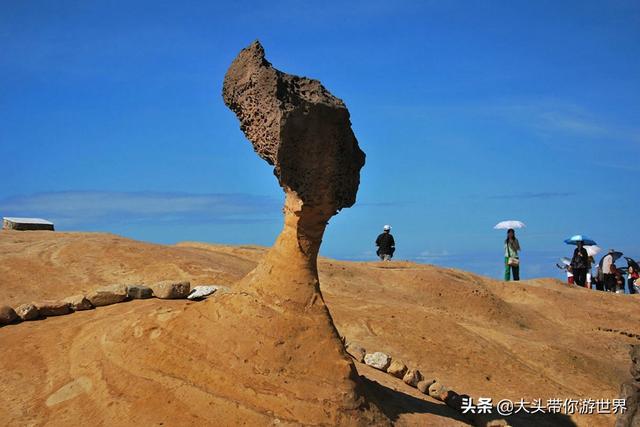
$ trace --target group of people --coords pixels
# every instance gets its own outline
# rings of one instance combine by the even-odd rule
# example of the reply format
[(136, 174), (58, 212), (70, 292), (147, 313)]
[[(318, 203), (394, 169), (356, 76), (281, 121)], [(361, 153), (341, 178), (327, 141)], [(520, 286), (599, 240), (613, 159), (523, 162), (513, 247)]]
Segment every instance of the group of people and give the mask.
[(595, 264), (594, 258), (588, 254), (582, 242), (578, 242), (570, 263), (566, 268), (567, 272), (568, 282), (591, 289), (593, 284), (596, 290), (609, 292), (624, 293), (624, 275), (626, 272), (627, 278), (627, 287), (630, 294), (640, 293), (640, 276), (636, 265), (629, 263), (626, 270), (617, 267), (615, 263), (616, 259), (616, 253), (613, 249), (608, 252), (596, 266), (595, 274), (591, 275), (592, 266)]
[[(513, 277), (514, 282), (520, 280), (519, 271), (519, 263), (520, 265), (519, 255), (520, 247), (518, 239), (516, 238), (514, 229), (508, 229), (507, 236), (504, 246), (505, 268), (504, 277), (507, 282)], [(395, 251), (395, 240), (390, 232), (391, 228), (390, 225), (384, 225), (382, 233), (378, 235), (375, 242), (377, 249), (376, 253), (382, 261), (390, 261)]]
[[(637, 264), (629, 264), (626, 272), (622, 269), (618, 268), (615, 263), (616, 259), (614, 250), (610, 250), (596, 266), (596, 274), (592, 276), (592, 266), (596, 264), (594, 258), (588, 252), (583, 241), (577, 241), (575, 250), (569, 264), (561, 267), (567, 271), (568, 282), (575, 285), (591, 289), (593, 283), (596, 290), (620, 293), (624, 293), (624, 274), (627, 273), (627, 286), (630, 293), (640, 293), (640, 269)], [(506, 238), (504, 242), (504, 281), (516, 281), (520, 281), (520, 262), (519, 253), (521, 249), (514, 229), (508, 229)], [(376, 238), (377, 254), (382, 261), (390, 261), (395, 251), (395, 241), (391, 233), (390, 225), (384, 225), (382, 233)]]

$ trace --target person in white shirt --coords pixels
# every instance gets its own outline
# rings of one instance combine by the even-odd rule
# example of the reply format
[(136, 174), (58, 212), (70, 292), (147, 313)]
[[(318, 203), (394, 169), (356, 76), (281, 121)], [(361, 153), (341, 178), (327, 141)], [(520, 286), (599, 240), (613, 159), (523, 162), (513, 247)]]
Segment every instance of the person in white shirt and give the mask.
[(604, 278), (604, 287), (605, 291), (611, 292), (615, 291), (616, 284), (616, 280), (614, 275), (612, 272), (611, 267), (613, 263), (613, 258), (612, 254), (614, 251), (612, 248), (607, 255), (603, 258), (602, 263), (602, 271)]

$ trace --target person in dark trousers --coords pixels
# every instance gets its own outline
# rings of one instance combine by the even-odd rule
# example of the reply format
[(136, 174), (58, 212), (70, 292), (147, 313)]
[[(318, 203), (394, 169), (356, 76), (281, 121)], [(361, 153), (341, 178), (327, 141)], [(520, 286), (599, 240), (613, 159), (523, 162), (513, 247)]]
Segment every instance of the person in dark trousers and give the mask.
[(582, 241), (578, 241), (577, 246), (574, 252), (571, 262), (571, 266), (573, 271), (575, 284), (581, 287), (585, 287), (587, 271), (589, 270), (590, 266), (589, 256), (586, 250)]
[(604, 291), (604, 276), (599, 265), (597, 266), (596, 267), (596, 273), (594, 277), (593, 278), (596, 288), (596, 290), (600, 291)]
[(636, 270), (634, 269), (632, 265), (630, 265), (628, 270), (627, 271), (627, 286), (629, 289), (629, 293), (632, 294), (637, 294), (636, 288), (634, 284), (635, 284), (636, 281), (640, 276)]
[(633, 266), (629, 265), (628, 270), (627, 277), (627, 281), (629, 292), (630, 294), (634, 294), (638, 293), (636, 282), (640, 284), (638, 281), (639, 277), (640, 279), (640, 274), (635, 270)]
[(388, 224), (383, 227), (383, 232), (376, 239), (375, 243), (378, 248), (376, 252), (380, 259), (384, 261), (388, 261), (392, 258), (395, 251), (395, 242), (393, 237), (390, 232), (391, 228)]
[(505, 262), (504, 281), (510, 281), (512, 274), (514, 281), (520, 281), (519, 272), (520, 262), (518, 254), (520, 250), (519, 242), (515, 235), (514, 229), (509, 229), (507, 232), (507, 237), (505, 241)]

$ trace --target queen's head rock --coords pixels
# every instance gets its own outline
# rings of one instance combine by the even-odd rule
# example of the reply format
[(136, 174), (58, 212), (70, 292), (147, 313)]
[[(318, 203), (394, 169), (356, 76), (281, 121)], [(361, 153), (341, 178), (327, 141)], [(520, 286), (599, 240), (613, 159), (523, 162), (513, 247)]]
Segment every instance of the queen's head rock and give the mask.
[(238, 116), (241, 129), (252, 144), (256, 153), (274, 167), (274, 173), (286, 194), (285, 215), (292, 213), (300, 217), (295, 226), (298, 232), (298, 241), (305, 252), (312, 256), (316, 255), (328, 219), (338, 211), (354, 204), (365, 157), (351, 128), (350, 115), (343, 101), (333, 95), (317, 80), (287, 74), (274, 68), (266, 59), (263, 47), (256, 41), (240, 52), (229, 68), (224, 79), (223, 90), (224, 103)]

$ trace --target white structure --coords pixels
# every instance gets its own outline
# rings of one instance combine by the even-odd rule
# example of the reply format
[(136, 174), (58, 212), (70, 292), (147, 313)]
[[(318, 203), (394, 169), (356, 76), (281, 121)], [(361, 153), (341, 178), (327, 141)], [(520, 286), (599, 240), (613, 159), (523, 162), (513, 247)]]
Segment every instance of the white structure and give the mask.
[(54, 231), (54, 225), (52, 222), (39, 218), (6, 217), (3, 217), (3, 230), (45, 230)]

